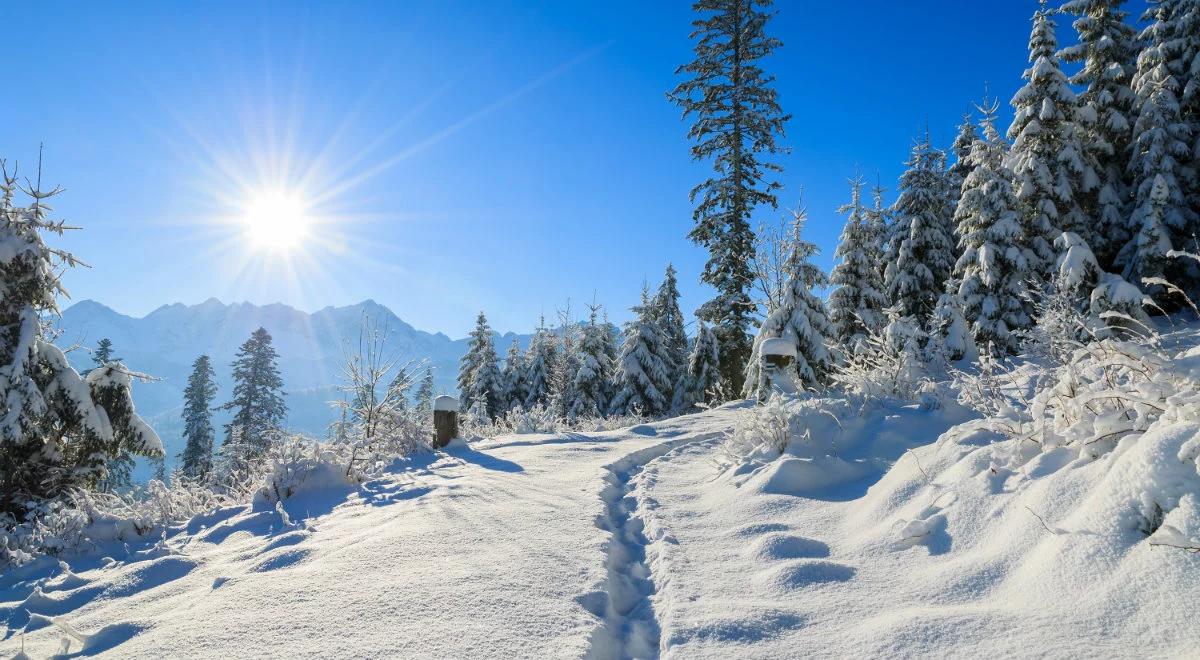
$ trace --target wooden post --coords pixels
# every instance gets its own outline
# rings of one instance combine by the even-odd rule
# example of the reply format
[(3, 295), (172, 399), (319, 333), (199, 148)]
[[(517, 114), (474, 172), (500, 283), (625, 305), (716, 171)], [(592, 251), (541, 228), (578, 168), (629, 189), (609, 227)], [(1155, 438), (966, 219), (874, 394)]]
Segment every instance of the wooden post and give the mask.
[(433, 445), (435, 449), (443, 447), (459, 435), (458, 421), (459, 401), (454, 397), (443, 395), (436, 398), (434, 402), (434, 418), (435, 436)]
[[(771, 390), (792, 394), (796, 392), (797, 387), (789, 373), (791, 367), (796, 361), (796, 348), (793, 342), (787, 339), (779, 338), (772, 338), (764, 341), (760, 347), (761, 367)], [(760, 400), (765, 399), (767, 392), (761, 390), (759, 394)]]

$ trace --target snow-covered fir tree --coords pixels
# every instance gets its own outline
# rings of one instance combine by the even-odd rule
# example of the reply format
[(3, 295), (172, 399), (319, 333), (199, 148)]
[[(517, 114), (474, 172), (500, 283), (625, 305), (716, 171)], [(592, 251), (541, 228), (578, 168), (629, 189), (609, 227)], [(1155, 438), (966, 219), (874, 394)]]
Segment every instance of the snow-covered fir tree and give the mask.
[[(1028, 288), (1031, 275), (1029, 239), (1021, 222), (1019, 204), (1011, 184), (1012, 174), (1004, 165), (1004, 145), (994, 126), (996, 105), (985, 102), (982, 108), (984, 137), (976, 142), (969, 157), (974, 167), (963, 184), (961, 198), (956, 211), (956, 221), (961, 235), (959, 246), (962, 252), (955, 265), (954, 274), (957, 302), (962, 305), (962, 314), (970, 323), (970, 330), (977, 347), (1003, 354), (1015, 354), (1019, 349), (1019, 331), (1029, 327), (1032, 321), (1028, 307)], [(949, 310), (942, 310), (942, 331), (951, 333), (946, 339), (961, 344), (955, 324), (958, 320)]]
[[(105, 468), (105, 475), (96, 483), (96, 489), (102, 492), (114, 492), (123, 491), (133, 486), (133, 471), (135, 467), (134, 458), (128, 450), (121, 450), (109, 458)], [(116, 357), (113, 342), (108, 338), (102, 338), (97, 342), (97, 346), (93, 351), (91, 357), (97, 368), (116, 362), (120, 362), (122, 358)], [(92, 369), (83, 372), (85, 376), (91, 373)]]
[(583, 325), (578, 350), (578, 365), (571, 389), (571, 399), (568, 411), (569, 417), (583, 417), (604, 415), (609, 409), (608, 389), (613, 377), (613, 365), (607, 351), (607, 345), (611, 340), (611, 333), (608, 325), (599, 318), (600, 307), (594, 304), (589, 307), (589, 319), (587, 324)]
[(832, 330), (831, 338), (851, 351), (872, 331), (881, 329), (883, 322), (882, 310), (886, 305), (878, 266), (881, 256), (874, 231), (869, 222), (867, 210), (862, 203), (863, 182), (860, 176), (851, 180), (851, 201), (838, 210), (848, 216), (834, 257), (839, 260), (831, 272), (830, 282), (834, 288), (829, 297), (829, 313)]
[(110, 362), (122, 361), (122, 358), (114, 356), (114, 347), (112, 341), (106, 337), (99, 340), (96, 347), (92, 352), (91, 358), (93, 363), (97, 366), (103, 366)]
[(677, 388), (673, 408), (683, 414), (696, 411), (698, 405), (713, 405), (719, 403), (724, 399), (725, 391), (719, 368), (719, 345), (715, 335), (709, 327), (701, 320), (689, 355), (687, 367), (681, 387)]
[(668, 394), (673, 400), (675, 388), (681, 380), (687, 367), (689, 346), (682, 312), (679, 303), (680, 294), (675, 270), (672, 265), (668, 265), (663, 280), (652, 301), (652, 312), (655, 322), (659, 325), (663, 340), (663, 358), (666, 363), (672, 388)]
[(45, 318), (58, 312), (57, 297), (66, 294), (60, 283), (61, 270), (77, 264), (73, 255), (46, 245), (42, 233), (62, 235), (64, 223), (50, 220), (48, 199), (59, 191), (41, 191), (39, 175), (24, 192), (33, 199), (29, 207), (14, 204), (17, 177), (0, 164), (0, 281), (4, 292), (0, 299), (0, 515), (20, 519), (27, 507), (77, 488), (94, 486), (103, 476), (107, 461), (122, 450), (145, 456), (162, 456), (163, 450), (158, 436), (134, 411), (130, 390), (131, 374), (118, 362), (93, 369), (86, 378), (71, 368), (64, 353), (52, 344)]
[(528, 393), (526, 385), (527, 368), (524, 361), (524, 354), (519, 345), (518, 340), (514, 338), (509, 346), (502, 371), (502, 377), (504, 384), (504, 391), (507, 398), (504, 405), (504, 411), (523, 407)]
[(1178, 96), (1180, 88), (1178, 79), (1172, 74), (1170, 63), (1179, 44), (1175, 21), (1176, 3), (1162, 2), (1151, 11), (1155, 21), (1143, 32), (1147, 43), (1139, 55), (1133, 85), (1138, 101), (1138, 113), (1134, 128), (1129, 167), (1134, 193), (1129, 229), (1130, 237), (1118, 256), (1117, 262), (1127, 280), (1150, 288), (1156, 297), (1162, 298), (1162, 288), (1152, 284), (1153, 280), (1164, 276), (1190, 294), (1198, 283), (1191, 262), (1169, 262), (1167, 252), (1176, 247), (1191, 250), (1198, 212), (1188, 202), (1187, 186), (1196, 178), (1190, 166), (1192, 137), (1188, 124), (1182, 120)]
[(391, 401), (390, 410), (397, 412), (403, 412), (407, 410), (409, 406), (409, 392), (413, 384), (413, 379), (406, 368), (401, 365), (397, 365), (395, 374), (387, 388), (387, 396)]
[(974, 144), (980, 137), (970, 113), (966, 113), (960, 124), (955, 138), (951, 146), (951, 152), (954, 157), (954, 161), (949, 167), (947, 173), (947, 192), (949, 196), (949, 207), (952, 214), (956, 208), (961, 192), (962, 185), (973, 168), (970, 156)]
[(498, 365), (498, 357), (494, 345), (493, 332), (488, 324), (484, 312), (479, 312), (474, 330), (471, 332), (466, 354), (461, 358), (458, 379), (461, 406), (463, 410), (471, 410), (478, 401), (482, 410), (490, 418), (502, 411), (504, 404), (505, 388)]
[[(1168, 71), (1175, 82), (1179, 104), (1179, 119), (1190, 139), (1191, 158), (1179, 172), (1179, 183), (1192, 209), (1200, 209), (1200, 0), (1168, 0), (1151, 7), (1142, 18), (1153, 21), (1143, 36), (1145, 42), (1156, 43), (1160, 35), (1167, 46), (1163, 55)], [(1195, 228), (1187, 235), (1200, 234), (1200, 228)], [(1195, 252), (1189, 242), (1188, 249)]]
[(1088, 119), (1059, 64), (1054, 22), (1048, 9), (1035, 12), (1028, 48), (1030, 67), (1022, 74), (1027, 83), (1011, 99), (1015, 114), (1007, 135), (1013, 143), (1005, 165), (1013, 172), (1014, 190), (1021, 205), (1022, 225), (1037, 262), (1029, 265), (1037, 276), (1044, 276), (1055, 259), (1051, 243), (1060, 231), (1073, 231), (1090, 242), (1093, 228), (1083, 205), (1099, 184), (1094, 164), (1083, 146), (1086, 136), (1084, 119)]
[(888, 260), (888, 247), (889, 229), (891, 224), (890, 215), (890, 210), (884, 202), (884, 190), (877, 177), (876, 185), (872, 187), (872, 206), (864, 210), (867, 242), (876, 261), (876, 282), (878, 282), (880, 292), (886, 297), (885, 273)]
[(550, 384), (551, 398), (551, 405), (555, 414), (560, 417), (566, 417), (568, 413), (575, 396), (573, 390), (575, 377), (580, 366), (581, 357), (579, 347), (581, 342), (582, 324), (575, 320), (572, 315), (569, 299), (566, 308), (558, 311), (559, 323), (558, 331), (549, 336), (556, 344), (556, 352), (557, 358), (552, 364)]
[(901, 316), (910, 316), (923, 322), (928, 319), (936, 304), (939, 292), (950, 276), (956, 257), (953, 220), (950, 209), (944, 152), (934, 148), (927, 132), (915, 143), (907, 167), (900, 180), (900, 193), (892, 209), (893, 223), (889, 240), (890, 246), (885, 273), (885, 284), (888, 298), (892, 305), (900, 305)]
[(1128, 222), (1130, 189), (1127, 165), (1129, 158), (1137, 101), (1131, 85), (1139, 45), (1135, 29), (1127, 21), (1127, 13), (1121, 9), (1125, 0), (1068, 0), (1059, 10), (1077, 17), (1072, 24), (1079, 36), (1079, 41), (1062, 49), (1059, 54), (1066, 62), (1081, 62), (1083, 67), (1070, 78), (1071, 83), (1085, 89), (1078, 99), (1089, 120), (1084, 135), (1083, 145), (1094, 165), (1099, 184), (1086, 201), (1085, 208), (1093, 226), (1092, 247), (1105, 268), (1111, 267), (1118, 252), (1129, 239)]
[(428, 366), (415, 395), (415, 405), (414, 409), (420, 419), (428, 419), (432, 414), (432, 410), (434, 394), (434, 385), (433, 368)]
[(763, 321), (754, 342), (751, 358), (747, 366), (743, 394), (748, 398), (762, 398), (769, 387), (761, 363), (761, 349), (763, 341), (773, 338), (783, 338), (793, 341), (796, 347), (795, 371), (803, 386), (812, 387), (819, 386), (832, 365), (833, 357), (827, 345), (833, 331), (823, 301), (813, 293), (813, 288), (827, 285), (826, 276), (819, 268), (810, 262), (810, 258), (818, 253), (816, 245), (802, 239), (801, 234), (805, 218), (797, 218), (786, 270), (791, 276), (781, 305)]
[(750, 264), (754, 254), (754, 237), (750, 222), (753, 209), (764, 204), (776, 208), (778, 183), (767, 176), (782, 169), (764, 158), (786, 151), (777, 141), (788, 118), (780, 108), (772, 77), (760, 65), (782, 42), (765, 34), (772, 0), (697, 0), (692, 8), (702, 16), (693, 22), (696, 59), (676, 71), (689, 77), (668, 94), (682, 109), (685, 117), (695, 117), (687, 135), (694, 143), (690, 151), (695, 160), (711, 160), (716, 175), (697, 185), (690, 194), (696, 202), (691, 239), (710, 251), (701, 279), (717, 289), (717, 297), (704, 305), (698, 314), (713, 325), (720, 344), (723, 377), (735, 388), (740, 390), (744, 366), (750, 350), (749, 329), (754, 309), (749, 291), (753, 280)]
[(546, 406), (551, 404), (553, 395), (552, 376), (559, 357), (558, 350), (558, 341), (552, 330), (545, 327), (543, 318), (531, 341), (525, 356), (525, 396), (524, 407), (528, 409), (539, 405)]
[(277, 354), (272, 343), (272, 337), (265, 328), (259, 327), (239, 348), (231, 366), (234, 383), (232, 399), (220, 408), (233, 411), (233, 418), (225, 427), (226, 436), (221, 451), (227, 454), (226, 458), (236, 464), (243, 464), (265, 455), (270, 446), (272, 432), (278, 430), (286, 418), (287, 408), (284, 399), (283, 384), (277, 364)]
[(194, 361), (184, 394), (183, 416), (185, 449), (179, 454), (179, 472), (185, 479), (203, 481), (212, 473), (215, 433), (211, 416), (212, 404), (218, 389), (209, 356), (201, 355)]
[(647, 290), (644, 286), (641, 304), (632, 308), (637, 317), (626, 325), (615, 377), (616, 392), (610, 406), (611, 413), (620, 415), (637, 414), (653, 417), (661, 416), (670, 410), (671, 401), (666, 397), (671, 386), (668, 366), (663, 358), (664, 350), (661, 330), (653, 315), (653, 307)]

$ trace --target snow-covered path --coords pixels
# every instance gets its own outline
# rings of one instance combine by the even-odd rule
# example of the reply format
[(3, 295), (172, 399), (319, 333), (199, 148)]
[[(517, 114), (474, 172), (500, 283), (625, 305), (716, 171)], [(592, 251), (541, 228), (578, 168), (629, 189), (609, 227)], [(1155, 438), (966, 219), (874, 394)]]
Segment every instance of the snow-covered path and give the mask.
[(1057, 450), (1014, 470), (995, 463), (995, 438), (970, 422), (938, 435), (969, 417), (962, 409), (888, 405), (861, 408), (830, 400), (812, 402), (805, 422), (815, 445), (836, 447), (837, 455), (787, 456), (763, 462), (728, 461), (723, 447), (733, 427), (756, 413), (736, 406), (607, 433), (506, 436), (427, 457), (356, 489), (318, 488), (286, 501), (286, 513), (242, 507), (217, 511), (153, 542), (104, 548), (69, 567), (30, 567), (0, 575), (0, 658), (25, 650), (34, 659), (58, 654), (68, 628), (77, 632), (70, 653), (114, 657), (595, 658), (965, 657), (1191, 657), (1196, 647), (1192, 605), (1200, 591), (1200, 555), (1149, 546), (1141, 533), (1112, 526), (1131, 501), (1123, 476), (1154, 468), (1194, 491), (1194, 470), (1177, 458), (1183, 432), (1142, 439), (1106, 460), (1070, 460)]
[(156, 548), (138, 547), (114, 553), (112, 562), (97, 560), (72, 566), (76, 574), (62, 577), (57, 569), (32, 576), (0, 576), (0, 622), (6, 622), (0, 657), (20, 650), (20, 628), (27, 626), (24, 649), (36, 658), (58, 651), (63, 632), (36, 615), (53, 616), (91, 637), (86, 651), (123, 657), (297, 657), (321, 654), (342, 657), (615, 657), (623, 652), (606, 630), (624, 620), (606, 600), (626, 601), (606, 564), (612, 499), (601, 498), (614, 473), (605, 467), (614, 463), (631, 466), (677, 446), (727, 430), (730, 418), (697, 416), (618, 432), (561, 436), (514, 436), (460, 448), (366, 485), (355, 492), (328, 492), (287, 500), (290, 526), (274, 511), (226, 510), (174, 533)]

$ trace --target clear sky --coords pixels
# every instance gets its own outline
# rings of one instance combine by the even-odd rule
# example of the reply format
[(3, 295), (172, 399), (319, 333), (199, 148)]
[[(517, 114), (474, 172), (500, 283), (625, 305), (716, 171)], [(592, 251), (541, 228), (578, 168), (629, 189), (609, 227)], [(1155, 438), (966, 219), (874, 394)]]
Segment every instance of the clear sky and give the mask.
[[(0, 105), (0, 157), (22, 161), (26, 174), (45, 142), (45, 179), (67, 189), (55, 205), (58, 215), (85, 229), (59, 241), (93, 267), (65, 278), (75, 299), (93, 298), (135, 316), (169, 302), (283, 302), (308, 310), (374, 298), (419, 328), (462, 337), (482, 308), (498, 330), (527, 331), (570, 299), (577, 311), (595, 295), (617, 321), (626, 319), (645, 278), (655, 285), (668, 261), (678, 267), (687, 313), (710, 296), (697, 280), (706, 254), (684, 238), (692, 222), (688, 191), (707, 171), (690, 161), (683, 122), (663, 94), (676, 83), (674, 67), (690, 59), (690, 2), (415, 1), (371, 3), (15, 3), (5, 9), (7, 101)], [(809, 236), (823, 248), (820, 264), (828, 269), (842, 221), (834, 209), (847, 198), (846, 178), (858, 169), (893, 190), (912, 140), (927, 122), (937, 144), (948, 146), (962, 115), (989, 85), (1005, 104), (1020, 84), (1034, 1), (866, 0), (856, 3), (784, 0), (769, 29), (785, 46), (769, 61), (789, 122), (781, 204), (795, 205), (802, 189), (810, 215)], [(271, 190), (302, 202), (314, 223), (298, 247), (285, 251), (256, 247), (240, 220)], [(1066, 17), (1058, 19), (1061, 38), (1073, 36)], [(776, 213), (763, 209), (755, 221), (776, 221)]]

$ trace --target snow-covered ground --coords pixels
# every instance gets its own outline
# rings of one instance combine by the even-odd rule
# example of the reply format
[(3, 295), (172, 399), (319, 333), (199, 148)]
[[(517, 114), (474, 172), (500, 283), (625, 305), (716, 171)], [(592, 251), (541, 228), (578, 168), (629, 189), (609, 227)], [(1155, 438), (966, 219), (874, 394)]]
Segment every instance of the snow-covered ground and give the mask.
[(1071, 449), (1052, 449), (1014, 463), (1005, 443), (954, 402), (931, 406), (812, 400), (790, 403), (789, 413), (809, 434), (784, 457), (731, 455), (751, 416), (770, 413), (744, 404), (613, 432), (500, 437), (417, 458), (358, 488), (316, 488), (286, 501), (284, 513), (266, 506), (224, 509), (192, 521), (157, 541), (102, 547), (65, 565), (35, 564), (0, 575), (0, 655), (52, 656), (67, 645), (67, 653), (119, 657), (402, 657), (406, 658), (837, 657), (1187, 657), (1198, 653), (1195, 604), (1200, 601), (1200, 555), (1147, 543), (1135, 514), (1149, 487), (1180, 505), (1167, 519), (1184, 528), (1195, 523), (1200, 476), (1179, 454), (1184, 441), (1200, 431), (1194, 422), (1153, 429), (1093, 461)]

